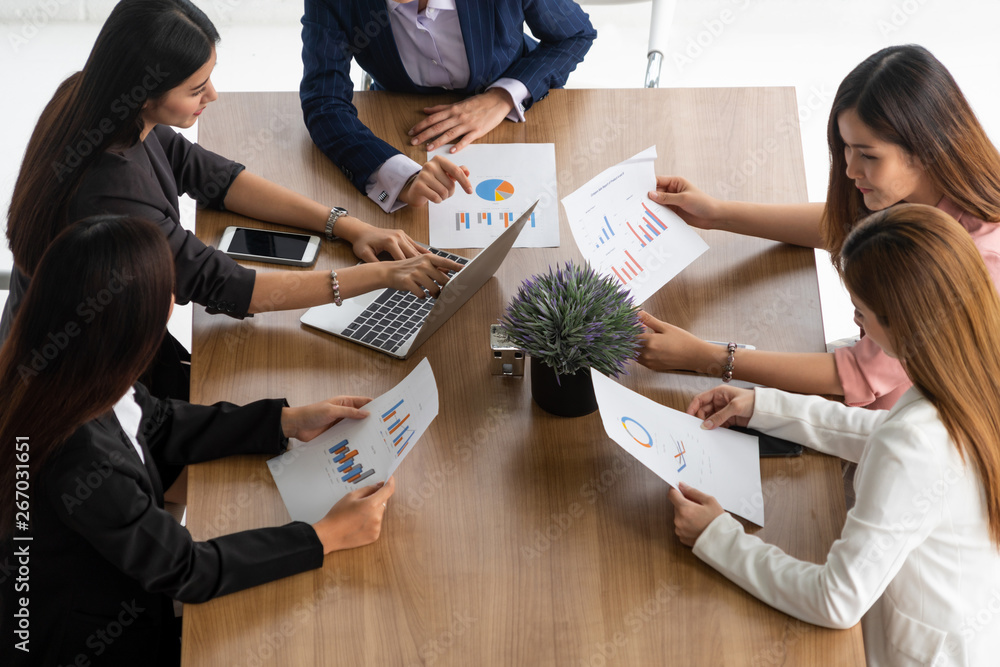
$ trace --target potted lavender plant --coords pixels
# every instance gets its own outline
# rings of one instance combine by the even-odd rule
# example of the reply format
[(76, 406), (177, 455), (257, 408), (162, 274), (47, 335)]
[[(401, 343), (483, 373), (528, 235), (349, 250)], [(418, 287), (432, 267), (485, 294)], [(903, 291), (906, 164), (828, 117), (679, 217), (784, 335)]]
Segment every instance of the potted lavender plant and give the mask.
[(523, 282), (516, 295), (512, 298), (500, 323), (507, 337), (531, 356), (530, 370), (533, 399), (546, 411), (561, 416), (583, 416), (597, 409), (590, 374), (590, 368), (615, 377), (624, 370), (624, 364), (638, 356), (638, 336), (643, 330), (630, 295), (612, 279), (597, 274), (589, 265), (578, 266), (568, 261), (564, 267), (534, 276)]

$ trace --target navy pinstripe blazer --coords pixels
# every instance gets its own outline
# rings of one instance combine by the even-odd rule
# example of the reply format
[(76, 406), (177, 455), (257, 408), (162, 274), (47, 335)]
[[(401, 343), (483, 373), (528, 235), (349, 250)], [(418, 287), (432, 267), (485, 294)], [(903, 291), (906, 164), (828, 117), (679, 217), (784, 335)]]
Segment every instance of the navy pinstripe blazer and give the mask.
[[(359, 119), (352, 103), (353, 89), (349, 71), (353, 57), (371, 75), (377, 87), (393, 91), (429, 94), (444, 91), (417, 85), (409, 78), (395, 45), (386, 0), (306, 0), (303, 22), (303, 52), (304, 76), (299, 90), (305, 121), (314, 142), (335, 163), (361, 192), (370, 176), (382, 164), (399, 151), (375, 136)], [(498, 79), (506, 76), (521, 81), (530, 92), (525, 107), (543, 98), (551, 88), (563, 87), (570, 72), (581, 62), (597, 34), (583, 10), (573, 0), (457, 0), (457, 9), (469, 61), (470, 79), (464, 92), (477, 95)], [(536, 49), (528, 45), (523, 32), (525, 22), (540, 41)]]

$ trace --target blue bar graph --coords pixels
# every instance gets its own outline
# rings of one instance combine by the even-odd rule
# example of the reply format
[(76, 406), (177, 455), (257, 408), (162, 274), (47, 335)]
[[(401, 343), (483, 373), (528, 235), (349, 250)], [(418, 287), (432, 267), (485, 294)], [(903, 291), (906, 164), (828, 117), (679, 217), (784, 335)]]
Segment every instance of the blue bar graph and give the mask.
[[(337, 444), (329, 448), (329, 453), (333, 455), (332, 459), (336, 468), (336, 472), (343, 475), (341, 478), (342, 481), (356, 484), (375, 473), (374, 469), (364, 470), (363, 466), (359, 463), (355, 464), (354, 458), (359, 452), (355, 449), (351, 450), (348, 439), (344, 439)], [(403, 402), (401, 401), (394, 407), (397, 407)], [(392, 414), (391, 410), (385, 414)]]
[(381, 415), (384, 422), (390, 417), (393, 412), (403, 404), (404, 400), (402, 398), (394, 405), (389, 409)]
[(400, 456), (407, 446), (414, 435), (415, 431), (411, 431), (410, 434), (398, 450), (396, 456)]

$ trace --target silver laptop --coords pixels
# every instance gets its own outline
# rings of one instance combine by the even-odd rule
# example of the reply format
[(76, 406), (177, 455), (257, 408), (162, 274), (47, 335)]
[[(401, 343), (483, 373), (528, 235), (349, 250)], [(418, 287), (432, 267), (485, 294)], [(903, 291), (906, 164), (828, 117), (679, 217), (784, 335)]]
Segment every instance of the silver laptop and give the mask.
[(309, 309), (300, 319), (302, 323), (382, 352), (399, 359), (406, 359), (483, 286), (494, 274), (507, 255), (538, 202), (537, 201), (472, 260), (434, 249), (432, 251), (464, 265), (463, 269), (453, 275), (437, 297), (418, 298), (411, 292), (389, 288), (370, 292), (343, 301), (342, 307), (329, 304)]

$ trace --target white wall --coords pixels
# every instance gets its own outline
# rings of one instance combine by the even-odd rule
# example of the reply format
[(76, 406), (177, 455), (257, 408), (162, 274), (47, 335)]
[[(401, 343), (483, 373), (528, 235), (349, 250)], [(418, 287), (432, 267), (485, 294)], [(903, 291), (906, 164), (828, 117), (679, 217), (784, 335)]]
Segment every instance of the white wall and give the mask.
[[(0, 23), (8, 23), (39, 27), (51, 22), (92, 21), (103, 22), (118, 0), (3, 0), (0, 4)], [(208, 14), (213, 21), (221, 25), (230, 25), (234, 23), (297, 23), (301, 17), (303, 9), (303, 0), (195, 0), (195, 4)]]

